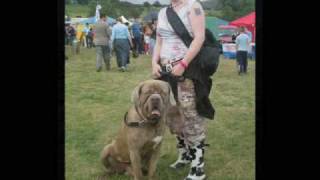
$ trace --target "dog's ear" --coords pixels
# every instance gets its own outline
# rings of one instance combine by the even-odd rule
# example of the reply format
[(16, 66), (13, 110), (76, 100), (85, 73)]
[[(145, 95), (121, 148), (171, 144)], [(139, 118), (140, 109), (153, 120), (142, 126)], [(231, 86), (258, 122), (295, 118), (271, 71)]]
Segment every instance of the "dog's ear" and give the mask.
[(176, 106), (176, 101), (174, 97), (174, 94), (171, 87), (169, 83), (166, 84), (168, 84), (169, 92), (169, 101), (172, 106)]
[(132, 103), (136, 103), (136, 106), (139, 101), (138, 100), (140, 96), (141, 92), (141, 89), (143, 85), (143, 83), (141, 83), (135, 87), (131, 95), (131, 101)]

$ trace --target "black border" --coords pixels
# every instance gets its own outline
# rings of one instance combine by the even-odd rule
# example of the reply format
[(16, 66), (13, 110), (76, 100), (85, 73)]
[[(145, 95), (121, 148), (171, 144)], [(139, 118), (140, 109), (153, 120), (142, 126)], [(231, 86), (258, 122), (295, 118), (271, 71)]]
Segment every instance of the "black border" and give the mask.
[(57, 14), (58, 19), (57, 21), (58, 39), (57, 37), (58, 43), (58, 48), (57, 46), (58, 52), (58, 59), (57, 63), (58, 67), (57, 78), (57, 82), (58, 92), (57, 101), (58, 117), (57, 115), (58, 124), (57, 131), (58, 129), (57, 143), (58, 147), (57, 153), (58, 151), (57, 166), (57, 179), (59, 179), (63, 180), (65, 176), (65, 120), (65, 52), (64, 37), (65, 33), (64, 24), (65, 6), (65, 2), (62, 0), (58, 0), (57, 3), (58, 8), (57, 9)]
[(255, 153), (256, 161), (255, 160), (256, 168), (256, 179), (258, 180), (262, 179), (263, 175), (263, 161), (262, 157), (260, 153), (264, 148), (263, 143), (264, 125), (263, 127), (264, 116), (265, 112), (263, 112), (263, 104), (265, 104), (263, 97), (263, 74), (262, 76), (263, 70), (263, 38), (262, 34), (263, 34), (262, 30), (263, 20), (263, 1), (261, 0), (256, 0), (256, 55), (256, 73), (255, 77), (256, 79), (256, 101), (255, 99), (256, 105), (256, 138), (255, 136), (256, 142)]
[[(256, 179), (258, 180), (266, 178), (266, 157), (264, 157), (265, 153), (266, 144), (266, 122), (267, 118), (266, 103), (267, 105), (266, 96), (266, 91), (265, 87), (266, 77), (265, 71), (267, 68), (267, 64), (263, 62), (266, 58), (263, 50), (264, 48), (263, 22), (264, 16), (264, 4), (263, 0), (256, 0), (256, 174)], [(58, 132), (57, 139), (57, 155), (55, 173), (57, 173), (57, 179), (64, 179), (65, 167), (65, 148), (64, 144), (65, 132), (65, 112), (64, 99), (65, 73), (64, 42), (64, 20), (65, 6), (64, 1), (58, 0), (57, 5), (58, 6), (57, 11), (57, 29), (58, 33), (57, 44), (58, 63), (57, 64), (58, 70), (56, 73), (56, 78), (58, 94), (56, 102), (57, 102), (57, 132)]]

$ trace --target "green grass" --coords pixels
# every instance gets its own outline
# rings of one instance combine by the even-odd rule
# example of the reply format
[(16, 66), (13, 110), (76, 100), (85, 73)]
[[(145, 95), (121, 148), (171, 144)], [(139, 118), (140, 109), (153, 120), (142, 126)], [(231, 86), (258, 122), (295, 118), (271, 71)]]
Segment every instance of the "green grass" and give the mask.
[[(95, 49), (81, 49), (80, 55), (71, 56), (69, 47), (66, 51), (69, 58), (66, 63), (66, 83), (65, 87), (66, 111), (66, 135), (65, 140), (66, 180), (94, 180), (103, 174), (103, 169), (99, 159), (101, 149), (114, 138), (123, 118), (124, 114), (131, 105), (130, 98), (131, 92), (139, 82), (150, 78), (151, 70), (151, 58), (147, 56), (141, 56), (137, 59), (131, 59), (130, 71), (122, 73), (117, 70), (114, 57), (112, 60), (112, 68), (110, 72), (103, 71), (98, 74), (95, 70)], [(211, 145), (205, 151), (205, 170), (209, 180), (255, 180), (255, 88), (255, 62), (249, 60), (248, 75), (238, 76), (235, 67), (235, 61), (221, 59), (218, 71), (213, 77), (213, 89), (210, 96), (216, 110), (215, 120), (208, 122), (207, 142)], [(179, 172), (172, 171), (167, 167), (176, 159), (175, 138), (167, 131), (165, 136), (157, 169), (159, 180), (181, 180), (188, 174), (188, 167)], [(113, 176), (107, 180), (129, 180), (127, 176)]]

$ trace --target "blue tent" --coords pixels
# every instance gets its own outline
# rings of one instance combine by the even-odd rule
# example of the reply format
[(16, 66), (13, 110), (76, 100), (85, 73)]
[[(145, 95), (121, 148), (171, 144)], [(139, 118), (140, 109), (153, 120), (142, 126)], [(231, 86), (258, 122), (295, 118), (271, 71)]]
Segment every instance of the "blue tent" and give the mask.
[[(84, 24), (88, 23), (89, 24), (95, 24), (96, 22), (96, 21), (95, 17), (91, 17), (89, 18), (88, 18), (80, 22), (80, 23)], [(116, 22), (116, 20), (110, 17), (108, 17), (107, 20), (108, 24), (111, 25)]]

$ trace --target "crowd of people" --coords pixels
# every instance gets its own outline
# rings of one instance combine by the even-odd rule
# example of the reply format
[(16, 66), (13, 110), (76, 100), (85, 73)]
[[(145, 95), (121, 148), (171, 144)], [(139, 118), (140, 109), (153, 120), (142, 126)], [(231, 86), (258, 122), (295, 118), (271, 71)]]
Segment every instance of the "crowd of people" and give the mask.
[(107, 22), (107, 16), (104, 14), (100, 14), (100, 20), (95, 24), (90, 26), (87, 22), (84, 26), (79, 23), (73, 24), (66, 24), (65, 29), (65, 44), (71, 46), (73, 54), (80, 54), (80, 47), (90, 48), (95, 47), (96, 49), (96, 69), (99, 73), (102, 69), (102, 63), (105, 62), (106, 70), (110, 70), (110, 61), (112, 54), (115, 54), (118, 67), (120, 71), (127, 71), (130, 60), (130, 52), (132, 52), (132, 57), (135, 58), (143, 54), (152, 56), (152, 53), (155, 45), (156, 37), (156, 33), (157, 19), (153, 19), (152, 22), (146, 23), (142, 23), (136, 18), (130, 27), (128, 22), (123, 22), (122, 18), (117, 18), (116, 23), (109, 25)]

